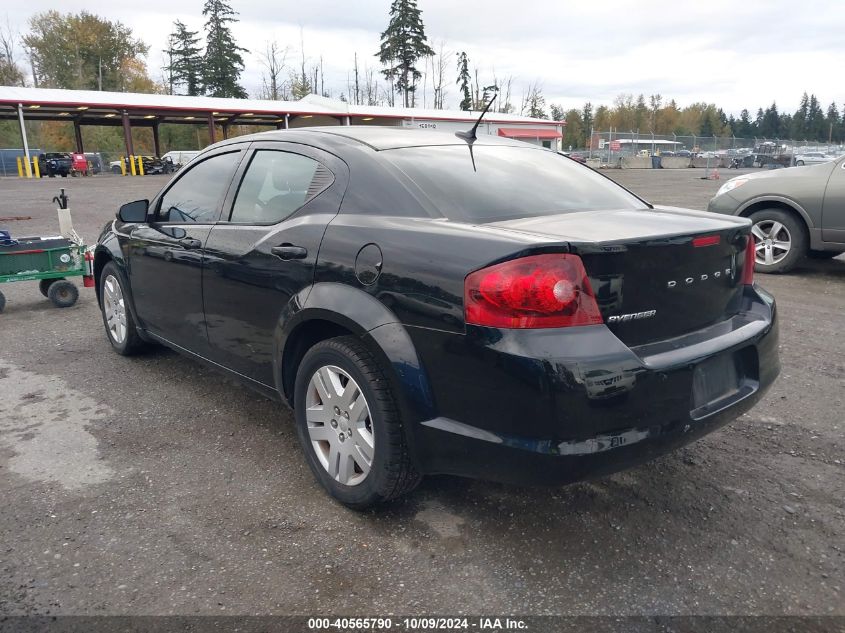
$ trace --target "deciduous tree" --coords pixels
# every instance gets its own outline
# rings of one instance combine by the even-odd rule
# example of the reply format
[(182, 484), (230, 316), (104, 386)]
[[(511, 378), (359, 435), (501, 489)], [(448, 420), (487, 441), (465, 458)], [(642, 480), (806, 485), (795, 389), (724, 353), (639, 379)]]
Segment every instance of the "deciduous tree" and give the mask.
[(132, 30), (121, 23), (103, 19), (84, 10), (77, 14), (62, 14), (54, 10), (35, 14), (29, 21), (30, 32), (22, 39), (32, 58), (35, 82), (41, 87), (76, 89), (123, 91), (129, 89), (123, 71), (128, 61), (136, 61), (143, 64), (142, 58), (148, 51), (148, 46), (133, 35)]

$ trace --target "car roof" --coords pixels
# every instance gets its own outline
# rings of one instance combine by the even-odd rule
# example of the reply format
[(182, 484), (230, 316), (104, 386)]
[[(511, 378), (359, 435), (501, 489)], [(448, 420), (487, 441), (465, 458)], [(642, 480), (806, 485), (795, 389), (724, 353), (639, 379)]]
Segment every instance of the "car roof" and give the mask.
[[(268, 131), (244, 136), (236, 137), (236, 141), (257, 140), (299, 141), (309, 137), (312, 141), (327, 140), (326, 136), (342, 139), (365, 145), (377, 151), (413, 147), (456, 145), (465, 145), (466, 141), (458, 137), (453, 133), (410, 128), (351, 125), (350, 126), (293, 128), (286, 130)], [(521, 141), (517, 141), (485, 133), (479, 133), (475, 145), (491, 145), (512, 146), (524, 148), (539, 147)], [(467, 123), (467, 130), (472, 126)]]

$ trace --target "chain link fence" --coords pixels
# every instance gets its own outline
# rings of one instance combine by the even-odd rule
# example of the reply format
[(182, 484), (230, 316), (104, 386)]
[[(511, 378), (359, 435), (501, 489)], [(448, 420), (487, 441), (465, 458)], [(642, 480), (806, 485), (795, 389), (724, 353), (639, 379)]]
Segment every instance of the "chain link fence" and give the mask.
[(658, 135), (634, 131), (624, 132), (615, 130), (592, 133), (586, 147), (571, 150), (603, 166), (620, 167), (654, 167), (670, 165), (674, 167), (683, 166), (684, 160), (673, 159), (689, 159), (691, 167), (707, 166), (727, 168), (732, 167), (783, 167), (826, 161), (845, 155), (845, 145), (802, 140), (713, 136)]

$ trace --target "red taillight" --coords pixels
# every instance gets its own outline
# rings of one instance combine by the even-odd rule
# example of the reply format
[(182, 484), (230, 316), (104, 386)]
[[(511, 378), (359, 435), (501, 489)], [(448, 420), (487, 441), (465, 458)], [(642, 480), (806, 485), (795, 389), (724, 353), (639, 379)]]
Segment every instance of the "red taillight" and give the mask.
[(603, 320), (580, 257), (570, 254), (542, 254), (505, 262), (472, 273), (465, 279), (465, 304), (466, 322), (470, 324), (504, 328), (550, 328), (602, 324)]
[(712, 236), (706, 236), (698, 237), (693, 239), (692, 243), (694, 247), (705, 247), (720, 244), (720, 235), (714, 235)]
[(745, 285), (752, 285), (753, 283), (754, 269), (756, 257), (755, 239), (753, 235), (748, 235), (745, 253), (745, 258), (742, 279), (742, 283)]

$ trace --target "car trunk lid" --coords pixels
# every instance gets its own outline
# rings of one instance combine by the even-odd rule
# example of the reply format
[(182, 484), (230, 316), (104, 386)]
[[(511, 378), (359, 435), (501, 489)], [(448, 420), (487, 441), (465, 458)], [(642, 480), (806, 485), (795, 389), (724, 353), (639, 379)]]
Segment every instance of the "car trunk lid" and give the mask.
[(739, 311), (742, 289), (743, 253), (751, 224), (745, 219), (699, 212), (665, 208), (574, 213), (499, 222), (493, 225), (503, 229), (534, 233), (542, 240), (567, 241), (570, 251), (581, 257), (606, 325), (627, 345), (634, 346), (679, 336), (728, 318)]

